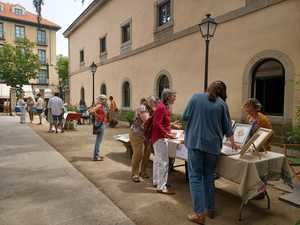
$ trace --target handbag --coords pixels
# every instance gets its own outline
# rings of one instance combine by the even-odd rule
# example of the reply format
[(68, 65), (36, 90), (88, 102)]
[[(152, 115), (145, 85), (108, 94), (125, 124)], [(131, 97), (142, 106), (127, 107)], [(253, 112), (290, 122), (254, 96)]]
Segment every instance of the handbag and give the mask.
[(101, 133), (103, 129), (103, 122), (97, 122), (95, 121), (93, 125), (93, 134), (95, 135)]

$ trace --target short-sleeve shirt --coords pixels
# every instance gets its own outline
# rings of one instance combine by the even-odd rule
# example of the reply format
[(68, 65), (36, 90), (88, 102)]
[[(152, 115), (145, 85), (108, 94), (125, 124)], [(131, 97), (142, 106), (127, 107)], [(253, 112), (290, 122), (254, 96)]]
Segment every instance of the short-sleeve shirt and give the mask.
[(63, 112), (63, 107), (64, 107), (62, 99), (56, 96), (55, 96), (51, 98), (48, 103), (48, 108), (52, 110), (51, 111), (52, 115), (56, 116), (60, 116)]
[(36, 104), (36, 109), (38, 109), (42, 110), (44, 107), (44, 102), (43, 98), (39, 97)]

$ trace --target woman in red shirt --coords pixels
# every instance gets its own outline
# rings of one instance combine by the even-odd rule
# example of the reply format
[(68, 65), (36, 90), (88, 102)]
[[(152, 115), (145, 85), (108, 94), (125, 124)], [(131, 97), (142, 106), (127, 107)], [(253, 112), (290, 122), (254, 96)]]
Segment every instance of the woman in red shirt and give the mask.
[(93, 156), (93, 160), (96, 161), (102, 161), (104, 157), (100, 156), (100, 146), (103, 138), (105, 125), (106, 119), (105, 107), (107, 99), (108, 98), (104, 95), (100, 95), (97, 99), (96, 105), (88, 111), (91, 113), (95, 116), (95, 121), (93, 129), (94, 130), (94, 134), (96, 134), (96, 139)]

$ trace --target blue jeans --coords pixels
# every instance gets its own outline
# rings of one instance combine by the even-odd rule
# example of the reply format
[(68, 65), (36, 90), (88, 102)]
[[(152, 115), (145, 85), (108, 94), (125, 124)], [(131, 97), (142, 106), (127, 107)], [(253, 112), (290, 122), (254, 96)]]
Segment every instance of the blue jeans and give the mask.
[(188, 163), (189, 181), (192, 199), (194, 211), (196, 213), (204, 213), (208, 209), (214, 209), (214, 194), (215, 190), (214, 181), (214, 174), (215, 174), (218, 155), (211, 154), (197, 149), (188, 149)]
[(94, 153), (93, 158), (96, 159), (99, 157), (100, 151), (100, 146), (102, 142), (104, 134), (104, 126), (102, 125), (101, 127), (96, 130), (98, 130), (96, 136), (96, 140), (94, 149)]

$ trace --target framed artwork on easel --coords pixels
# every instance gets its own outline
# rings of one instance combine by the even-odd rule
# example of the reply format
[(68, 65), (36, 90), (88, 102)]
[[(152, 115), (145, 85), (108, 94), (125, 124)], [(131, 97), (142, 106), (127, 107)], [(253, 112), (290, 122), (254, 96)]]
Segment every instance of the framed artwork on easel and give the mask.
[(242, 148), (240, 153), (242, 157), (246, 152), (252, 152), (256, 153), (260, 151), (263, 147), (266, 142), (270, 139), (273, 134), (273, 132), (271, 129), (259, 128), (249, 140)]

